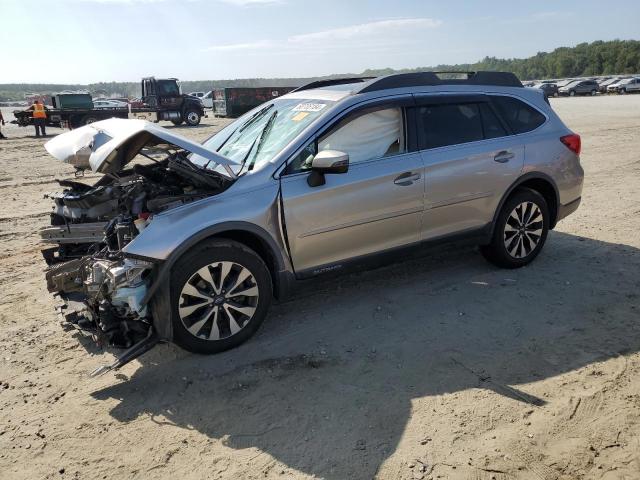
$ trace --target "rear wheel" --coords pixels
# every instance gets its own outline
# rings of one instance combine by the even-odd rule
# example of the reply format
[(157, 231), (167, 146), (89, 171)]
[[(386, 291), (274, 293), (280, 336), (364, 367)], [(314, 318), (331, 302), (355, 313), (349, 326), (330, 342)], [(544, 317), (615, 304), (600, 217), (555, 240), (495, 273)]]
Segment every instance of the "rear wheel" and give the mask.
[(96, 116), (92, 114), (87, 114), (89, 115), (84, 116), (81, 121), (82, 125), (88, 125), (95, 122), (99, 121), (99, 118)]
[(597, 90), (591, 90), (591, 96), (595, 96), (597, 92), (595, 91)]
[(192, 352), (209, 354), (223, 351), (238, 346), (252, 336), (263, 322), (271, 302), (272, 294), (271, 278), (268, 269), (263, 261), (254, 251), (239, 243), (225, 240), (202, 244), (180, 259), (172, 269), (170, 301), (171, 315), (175, 343)]
[(519, 268), (533, 261), (542, 249), (547, 237), (549, 226), (549, 212), (547, 203), (542, 195), (534, 190), (522, 188), (515, 191), (504, 204), (496, 222), (491, 243), (481, 247), (481, 251), (485, 258), (496, 265), (505, 268)]
[(571, 90), (569, 93), (570, 96), (573, 97), (577, 94), (576, 93), (574, 90)]
[(618, 93), (623, 95), (627, 93), (626, 88), (620, 88), (618, 91)]

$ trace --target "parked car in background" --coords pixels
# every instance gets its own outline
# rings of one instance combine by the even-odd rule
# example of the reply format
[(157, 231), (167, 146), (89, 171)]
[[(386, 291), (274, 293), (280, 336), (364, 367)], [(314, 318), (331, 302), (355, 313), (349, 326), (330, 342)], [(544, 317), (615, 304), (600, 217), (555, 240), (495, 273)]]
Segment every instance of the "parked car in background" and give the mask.
[(600, 93), (607, 93), (607, 90), (609, 86), (619, 81), (624, 77), (616, 76), (615, 77), (611, 77), (607, 79), (605, 79), (599, 82), (599, 87), (598, 89)]
[[(65, 310), (67, 320), (111, 343), (132, 347), (113, 365), (96, 373), (117, 368), (162, 340), (171, 341), (192, 352), (215, 353), (240, 345), (255, 333), (266, 316), (273, 297), (284, 298), (297, 281), (388, 258), (394, 252), (401, 261), (405, 248), (464, 237), (477, 243), (488, 261), (506, 269), (527, 266), (541, 252), (550, 229), (579, 207), (584, 173), (579, 161), (581, 138), (565, 125), (538, 90), (524, 87), (513, 73), (469, 72), (466, 79), (446, 79), (431, 71), (370, 78), (333, 79), (313, 82), (285, 95), (271, 97), (201, 144), (144, 121), (110, 119), (57, 136), (44, 146), (55, 158), (106, 175), (94, 186), (68, 181), (64, 194), (56, 195), (52, 224), (41, 231), (44, 240), (55, 245), (44, 254), (52, 266), (46, 273), (49, 290), (77, 300), (80, 310)], [(167, 159), (127, 166), (142, 148), (168, 144)]]
[(534, 88), (538, 88), (544, 92), (545, 96), (550, 97), (556, 97), (560, 94), (558, 92), (558, 88), (557, 84), (549, 82), (544, 82), (534, 86)]
[(201, 98), (205, 96), (205, 92), (192, 92), (188, 94), (190, 95), (199, 98)]
[(576, 81), (576, 79), (572, 78), (570, 79), (562, 79), (557, 81), (556, 84), (559, 87), (557, 88), (561, 88), (567, 86), (567, 85)]
[(640, 91), (640, 78), (633, 77), (629, 78), (622, 79), (616, 83), (612, 84), (607, 87), (607, 93), (615, 93), (622, 94), (636, 92)]
[(213, 91), (209, 91), (200, 99), (205, 109), (206, 108), (213, 108)]
[(93, 105), (95, 109), (114, 108), (128, 108), (128, 103), (116, 100), (108, 100), (94, 100)]
[(599, 87), (597, 82), (594, 80), (577, 80), (557, 89), (560, 95), (574, 96), (579, 95), (596, 95)]

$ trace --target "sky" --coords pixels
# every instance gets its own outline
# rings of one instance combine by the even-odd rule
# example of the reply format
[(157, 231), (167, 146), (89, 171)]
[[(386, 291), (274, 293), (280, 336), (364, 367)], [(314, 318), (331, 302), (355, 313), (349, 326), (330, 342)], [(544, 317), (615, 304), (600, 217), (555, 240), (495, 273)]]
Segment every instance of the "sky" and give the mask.
[(101, 81), (137, 81), (144, 76), (177, 77), (183, 80), (228, 79), (254, 77), (298, 77), (345, 73), (359, 73), (368, 68), (404, 68), (474, 62), (486, 56), (507, 57), (527, 57), (538, 52), (595, 40), (640, 39), (640, 2), (636, 0), (605, 1), (579, 0), (546, 1), (304, 0), (0, 0), (0, 83), (89, 83)]

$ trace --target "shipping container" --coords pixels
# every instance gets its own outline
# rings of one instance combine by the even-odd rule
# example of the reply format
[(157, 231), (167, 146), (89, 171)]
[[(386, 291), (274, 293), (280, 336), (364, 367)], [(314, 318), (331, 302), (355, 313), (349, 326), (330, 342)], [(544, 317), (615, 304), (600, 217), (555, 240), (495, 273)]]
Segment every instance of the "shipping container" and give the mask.
[(91, 95), (87, 93), (61, 93), (53, 96), (52, 98), (53, 108), (64, 109), (93, 109), (93, 104)]
[(259, 87), (257, 88), (214, 88), (212, 92), (213, 100), (213, 110), (214, 116), (229, 117), (238, 117), (259, 105), (272, 99), (283, 95), (295, 89), (297, 87)]

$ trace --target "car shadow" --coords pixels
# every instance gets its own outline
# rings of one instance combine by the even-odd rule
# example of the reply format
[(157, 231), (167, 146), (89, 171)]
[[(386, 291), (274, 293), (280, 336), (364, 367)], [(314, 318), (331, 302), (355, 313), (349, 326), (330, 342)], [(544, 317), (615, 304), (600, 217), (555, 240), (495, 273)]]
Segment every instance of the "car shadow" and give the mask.
[(640, 329), (633, 303), (637, 303), (640, 284), (640, 253), (637, 248), (551, 231), (545, 250), (533, 264), (520, 270), (499, 270), (486, 263), (473, 247), (442, 247), (409, 256), (405, 261), (371, 271), (307, 283), (293, 300), (275, 306), (258, 335), (237, 349), (211, 357), (192, 355), (164, 344), (140, 359), (142, 364), (128, 381), (93, 392), (94, 398), (119, 400), (110, 413), (115, 420), (125, 423), (143, 415), (187, 429), (194, 429), (235, 449), (256, 448), (296, 470), (327, 479), (373, 478), (384, 461), (395, 451), (411, 415), (411, 400), (478, 388), (491, 390), (531, 409), (551, 400), (531, 386), (535, 382), (578, 369), (594, 362), (635, 352), (640, 348)]

